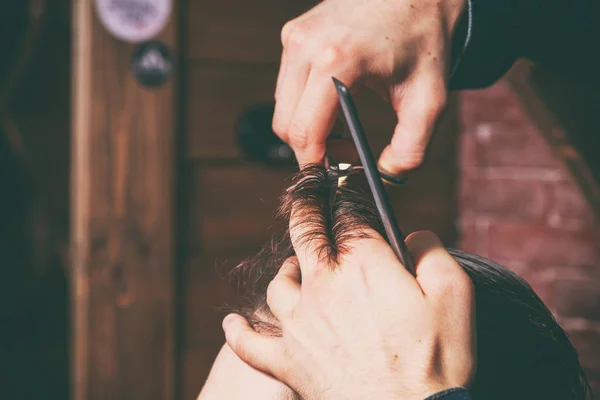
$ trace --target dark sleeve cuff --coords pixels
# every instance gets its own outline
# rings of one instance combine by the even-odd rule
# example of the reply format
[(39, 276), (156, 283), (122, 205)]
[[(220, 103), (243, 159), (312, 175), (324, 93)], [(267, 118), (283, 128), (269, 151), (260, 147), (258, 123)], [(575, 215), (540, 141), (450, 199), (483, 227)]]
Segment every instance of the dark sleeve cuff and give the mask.
[(456, 387), (454, 388), (448, 389), (433, 395), (424, 400), (472, 400), (468, 393), (466, 389), (462, 387)]
[(516, 59), (518, 53), (517, 38), (521, 29), (518, 20), (518, 8), (515, 0), (467, 0), (467, 5), (458, 23), (453, 36), (451, 54), (451, 69), (449, 81), (449, 90), (472, 89), (481, 88), (489, 86), (495, 82), (508, 71)]
[(484, 88), (494, 83), (508, 71), (517, 58), (526, 58), (574, 81), (579, 81), (588, 85), (600, 85), (600, 22), (600, 1), (596, 0), (467, 0), (468, 5), (453, 33), (451, 55), (451, 71), (449, 81), (449, 90), (471, 89)]

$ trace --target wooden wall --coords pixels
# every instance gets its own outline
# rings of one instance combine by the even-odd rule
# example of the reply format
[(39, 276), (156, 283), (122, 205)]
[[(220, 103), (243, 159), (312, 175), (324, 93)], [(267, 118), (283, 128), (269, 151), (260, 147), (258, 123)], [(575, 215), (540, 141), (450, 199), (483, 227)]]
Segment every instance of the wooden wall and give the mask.
[[(179, 180), (178, 251), (183, 283), (182, 368), (183, 398), (190, 399), (197, 395), (223, 341), (220, 306), (232, 297), (227, 280), (222, 278), (228, 269), (243, 258), (257, 251), (272, 233), (273, 215), (279, 197), (293, 169), (261, 165), (247, 161), (236, 142), (235, 121), (245, 109), (254, 104), (272, 101), (281, 49), (280, 30), (284, 23), (310, 7), (313, 0), (292, 1), (274, 0), (195, 0), (185, 2), (186, 25), (184, 31), (182, 80), (183, 94), (183, 157)], [(418, 229), (430, 229), (440, 234), (446, 243), (451, 244), (456, 240), (455, 218), (456, 154), (455, 147), (457, 130), (456, 108), (453, 100), (447, 117), (434, 143), (427, 166), (403, 187), (395, 190), (392, 195), (402, 230), (408, 232)], [(359, 108), (374, 149), (381, 150), (389, 138), (396, 123), (392, 108), (369, 93), (358, 97)]]
[[(140, 84), (132, 72), (131, 62), (136, 46), (117, 39), (107, 31), (96, 13), (96, 2), (92, 0), (73, 1), (73, 69), (71, 187), (71, 262), (70, 275), (72, 299), (72, 400), (111, 399), (176, 399), (176, 305), (174, 247), (175, 147), (177, 73), (157, 88)], [(156, 36), (172, 54), (177, 54), (178, 2), (161, 32)]]

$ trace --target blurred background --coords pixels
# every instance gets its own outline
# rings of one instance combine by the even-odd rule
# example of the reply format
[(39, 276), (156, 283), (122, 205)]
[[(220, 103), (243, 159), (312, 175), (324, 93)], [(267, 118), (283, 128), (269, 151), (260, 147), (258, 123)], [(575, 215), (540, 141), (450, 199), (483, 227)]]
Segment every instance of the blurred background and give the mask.
[[(130, 16), (143, 8), (169, 1), (5, 0), (0, 15), (0, 194), (0, 398), (7, 399), (191, 399), (196, 397), (224, 339), (221, 330), (222, 306), (235, 297), (225, 275), (239, 261), (257, 251), (278, 227), (273, 217), (278, 198), (295, 169), (289, 148), (276, 140), (270, 130), (274, 87), (281, 51), (279, 32), (284, 23), (313, 6), (316, 0), (175, 0), (166, 20), (152, 36), (154, 48), (124, 40), (100, 16), (103, 3), (109, 10), (129, 8)], [(489, 257), (512, 268), (526, 278), (567, 329), (578, 350), (593, 387), (600, 391), (600, 162), (599, 98), (584, 87), (577, 87), (531, 64), (519, 61), (506, 77), (489, 89), (454, 94), (424, 167), (391, 195), (402, 231), (434, 230), (446, 244)], [(358, 107), (373, 148), (378, 152), (390, 137), (395, 121), (392, 109), (370, 92), (358, 95)]]

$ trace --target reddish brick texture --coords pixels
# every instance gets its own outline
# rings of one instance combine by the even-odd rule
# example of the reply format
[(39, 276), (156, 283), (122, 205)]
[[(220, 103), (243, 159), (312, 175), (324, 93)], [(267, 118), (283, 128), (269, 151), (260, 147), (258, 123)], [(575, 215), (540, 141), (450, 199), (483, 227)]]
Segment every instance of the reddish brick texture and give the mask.
[(485, 90), (464, 92), (460, 95), (462, 132), (460, 138), (460, 216), (461, 248), (496, 260), (522, 275), (549, 307), (566, 330), (580, 353), (580, 358), (598, 397), (600, 388), (600, 225), (580, 192), (559, 160), (552, 153), (541, 133), (527, 116), (507, 82), (501, 81), (492, 87)]

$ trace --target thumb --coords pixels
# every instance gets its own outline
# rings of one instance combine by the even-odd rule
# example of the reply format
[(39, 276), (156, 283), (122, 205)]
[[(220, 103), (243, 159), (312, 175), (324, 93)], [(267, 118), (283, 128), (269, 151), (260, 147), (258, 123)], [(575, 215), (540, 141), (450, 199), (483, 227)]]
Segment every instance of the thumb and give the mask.
[(227, 343), (234, 353), (245, 363), (258, 370), (276, 377), (280, 376), (281, 366), (280, 358), (282, 353), (280, 349), (279, 338), (273, 337), (265, 336), (255, 331), (244, 317), (236, 314), (229, 314), (223, 321), (223, 327)]
[(473, 285), (468, 275), (456, 260), (448, 252), (438, 237), (433, 232), (422, 231), (413, 233), (406, 238), (406, 244), (415, 259), (416, 278), (423, 292), (429, 297), (447, 304), (454, 299), (458, 299), (459, 303), (464, 304), (464, 309), (470, 309), (474, 295)]
[(379, 166), (384, 172), (397, 177), (405, 177), (407, 173), (419, 168), (424, 161), (428, 145), (446, 105), (446, 89), (443, 83), (435, 84), (418, 81), (408, 87), (399, 86), (391, 90), (391, 101), (397, 115), (398, 121), (390, 144), (383, 150), (379, 162)]

